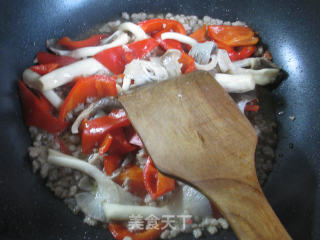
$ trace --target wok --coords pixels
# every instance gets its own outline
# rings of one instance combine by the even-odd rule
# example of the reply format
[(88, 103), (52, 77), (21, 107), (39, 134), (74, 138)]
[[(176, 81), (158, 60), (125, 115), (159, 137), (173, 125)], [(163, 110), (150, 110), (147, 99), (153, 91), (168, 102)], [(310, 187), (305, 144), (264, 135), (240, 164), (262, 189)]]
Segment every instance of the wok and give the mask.
[[(30, 144), (27, 129), (24, 127), (17, 89), (17, 82), (23, 70), (30, 65), (37, 51), (45, 49), (45, 40), (53, 37), (76, 36), (99, 23), (118, 18), (122, 10), (130, 13), (143, 11), (157, 13), (163, 12), (182, 13), (187, 15), (194, 14), (200, 16), (208, 15), (225, 20), (243, 20), (259, 32), (274, 56), (274, 61), (288, 73), (288, 77), (272, 94), (277, 111), (283, 111), (282, 115), (277, 116), (279, 127), (279, 138), (274, 169), (263, 189), (272, 206), (293, 239), (320, 239), (320, 174), (320, 120), (320, 102), (318, 96), (320, 89), (318, 63), (320, 56), (318, 45), (320, 41), (319, 20), (320, 1), (273, 0), (265, 1), (244, 0), (240, 2), (229, 0), (202, 1), (188, 0), (166, 1), (112, 0), (53, 0), (49, 1), (37, 0), (28, 1), (18, 0), (5, 1), (0, 0), (0, 61), (1, 65), (0, 114), (0, 239), (112, 239), (107, 230), (97, 227), (91, 227), (83, 223), (81, 217), (73, 215), (64, 203), (54, 197), (40, 177), (33, 175), (27, 153), (27, 148)], [(212, 239), (235, 239), (234, 233), (230, 230), (221, 232)], [(177, 239), (193, 239), (193, 237), (180, 235)], [(289, 119), (292, 114), (297, 118), (294, 122)]]

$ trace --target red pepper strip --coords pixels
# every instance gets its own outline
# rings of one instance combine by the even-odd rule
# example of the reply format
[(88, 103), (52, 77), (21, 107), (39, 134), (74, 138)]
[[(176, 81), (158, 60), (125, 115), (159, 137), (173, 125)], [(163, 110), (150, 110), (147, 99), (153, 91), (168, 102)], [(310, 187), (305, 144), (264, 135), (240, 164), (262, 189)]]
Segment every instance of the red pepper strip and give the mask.
[(136, 132), (132, 126), (131, 124), (129, 127), (124, 128), (125, 133), (126, 137), (126, 138), (130, 144), (135, 145), (141, 148), (145, 147), (144, 146), (139, 136)]
[(104, 168), (107, 175), (112, 175), (113, 172), (121, 166), (123, 159), (118, 155), (109, 155), (104, 157)]
[(147, 193), (146, 189), (145, 188), (143, 174), (143, 170), (139, 167), (136, 165), (132, 164), (128, 166), (123, 170), (113, 179), (117, 184), (122, 185), (128, 178), (127, 182), (129, 179), (128, 186), (128, 191), (133, 194), (142, 198), (144, 198)]
[(53, 116), (51, 112), (52, 107), (48, 101), (41, 95), (37, 96), (30, 90), (27, 87), (21, 80), (18, 83), (21, 100), (25, 124), (28, 126), (34, 126), (45, 130), (49, 132), (54, 134), (58, 133), (62, 131), (67, 127), (66, 123)]
[(144, 182), (146, 189), (152, 198), (152, 199), (156, 199), (161, 196), (175, 189), (175, 180), (171, 178), (165, 176), (158, 171), (154, 166), (150, 157), (148, 157), (143, 173), (144, 175)]
[(258, 101), (257, 99), (253, 99), (253, 100), (247, 103), (244, 109), (245, 112), (250, 112), (248, 111), (254, 112), (258, 112), (260, 107), (259, 108)]
[(247, 112), (258, 112), (260, 107), (258, 106), (260, 105), (246, 105), (244, 111)]
[(115, 74), (119, 74), (123, 73), (126, 64), (130, 63), (134, 59), (142, 58), (160, 44), (153, 38), (147, 39), (131, 43), (127, 45), (110, 48), (98, 53), (93, 57), (97, 60), (112, 72)]
[(94, 46), (99, 44), (101, 39), (106, 38), (107, 36), (103, 34), (97, 34), (99, 35), (94, 35), (86, 39), (78, 41), (73, 41), (68, 37), (64, 37), (60, 39), (57, 43), (62, 46), (66, 47), (70, 49), (76, 49), (90, 46)]
[(234, 47), (241, 46), (254, 45), (259, 41), (259, 37), (254, 37), (254, 33), (252, 29), (248, 27), (240, 26), (236, 26), (216, 25), (212, 25), (208, 26), (208, 35), (211, 39), (224, 44), (228, 46)]
[(136, 147), (130, 144), (127, 140), (124, 132), (122, 128), (118, 128), (113, 130), (109, 133), (112, 135), (113, 139), (113, 140), (110, 147), (109, 148), (108, 153), (113, 155), (114, 154), (121, 155), (125, 155), (137, 149), (136, 148)]
[(57, 136), (54, 137), (54, 138), (57, 143), (58, 143), (60, 147), (60, 151), (65, 154), (70, 155), (71, 155), (71, 153), (69, 149), (68, 148), (61, 139)]
[(179, 41), (172, 39), (168, 39), (162, 40), (161, 38), (161, 34), (170, 31), (170, 29), (165, 29), (163, 30), (158, 32), (154, 34), (152, 34), (152, 37), (156, 39), (159, 43), (161, 48), (165, 49), (163, 50), (173, 49), (177, 49), (181, 51), (184, 51), (183, 46)]
[(103, 156), (103, 154), (107, 152), (112, 142), (113, 138), (110, 134), (107, 134), (104, 139), (99, 148), (99, 155)]
[(137, 232), (132, 232), (130, 231), (120, 223), (113, 222), (115, 223), (109, 223), (108, 226), (109, 230), (113, 236), (116, 240), (122, 240), (127, 236), (131, 238), (131, 240), (157, 240), (160, 236), (161, 232), (163, 231), (162, 229), (163, 223), (159, 223), (153, 228)]
[(59, 116), (60, 120), (64, 121), (67, 113), (80, 104), (86, 101), (87, 97), (95, 97), (99, 98), (107, 96), (117, 96), (116, 82), (114, 77), (107, 76), (103, 75), (93, 75), (88, 77), (84, 77), (77, 81), (76, 83), (68, 94), (61, 108)]
[(233, 50), (235, 49), (231, 47), (221, 43), (217, 42), (217, 44), (218, 48), (223, 49), (225, 49), (228, 53), (229, 57), (231, 61), (235, 61), (247, 58), (251, 56), (255, 51), (256, 50), (256, 46), (248, 46), (240, 47), (240, 49), (239, 51)]
[(199, 42), (207, 41), (206, 40), (206, 31), (207, 27), (204, 23), (203, 27), (202, 27), (193, 33), (189, 35), (191, 37)]
[(82, 152), (85, 154), (90, 154), (93, 148), (100, 145), (104, 138), (106, 134), (112, 130), (122, 127), (129, 126), (130, 122), (126, 115), (125, 111), (122, 109), (114, 109), (109, 115), (100, 117), (92, 120), (84, 120), (81, 125), (82, 131), (81, 129)]
[(149, 34), (160, 31), (164, 29), (169, 29), (175, 32), (180, 33), (186, 35), (186, 31), (182, 23), (178, 22), (180, 21), (165, 19), (149, 19), (151, 20), (146, 20), (139, 23), (137, 24), (148, 34)]
[(47, 64), (43, 64), (31, 66), (30, 69), (35, 72), (41, 75), (44, 75), (54, 70), (59, 67), (59, 64), (55, 63), (49, 63)]
[(181, 52), (181, 56), (179, 60), (179, 63), (182, 63), (183, 65), (181, 69), (182, 73), (184, 74), (192, 72), (192, 71), (196, 70), (194, 63), (194, 59), (189, 55), (183, 52)]
[(240, 51), (234, 51), (236, 50), (228, 51), (228, 53), (229, 57), (231, 61), (235, 61), (247, 58), (251, 56), (256, 50), (256, 46), (244, 46), (246, 47), (241, 47)]
[(43, 64), (56, 63), (60, 66), (59, 67), (65, 66), (75, 62), (79, 60), (78, 59), (68, 56), (60, 56), (45, 52), (41, 51), (37, 54), (37, 59), (39, 63), (39, 64)]

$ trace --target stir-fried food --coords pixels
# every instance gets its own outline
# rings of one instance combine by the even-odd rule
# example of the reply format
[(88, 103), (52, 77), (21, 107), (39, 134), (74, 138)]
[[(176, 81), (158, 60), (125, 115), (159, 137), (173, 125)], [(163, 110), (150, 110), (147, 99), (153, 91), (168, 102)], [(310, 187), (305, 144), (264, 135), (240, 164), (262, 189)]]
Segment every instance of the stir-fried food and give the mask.
[(169, 15), (165, 18), (144, 15), (140, 18), (122, 15), (129, 20), (105, 25), (110, 30), (77, 41), (65, 36), (58, 40), (51, 39), (47, 41), (48, 52), (40, 51), (36, 56), (36, 64), (25, 70), (18, 83), (25, 123), (29, 127), (33, 144), (29, 149), (35, 171), (39, 169), (42, 176), (48, 179), (47, 185), (76, 212), (81, 211), (85, 216), (85, 222), (93, 225), (99, 222), (107, 224), (112, 234), (117, 240), (171, 238), (182, 232), (192, 232), (196, 238), (201, 236), (204, 229), (213, 235), (219, 228), (226, 229), (228, 225), (213, 204), (204, 196), (193, 188), (181, 182), (163, 175), (154, 166), (152, 160), (145, 151), (143, 143), (132, 126), (117, 98), (119, 94), (140, 85), (151, 82), (155, 83), (172, 79), (180, 75), (200, 70), (209, 72), (234, 99), (244, 114), (259, 114), (259, 103), (255, 91), (257, 84), (262, 86), (275, 82), (280, 69), (262, 54), (259, 36), (249, 27), (242, 23), (225, 24), (221, 21), (205, 17), (206, 21), (191, 17)]

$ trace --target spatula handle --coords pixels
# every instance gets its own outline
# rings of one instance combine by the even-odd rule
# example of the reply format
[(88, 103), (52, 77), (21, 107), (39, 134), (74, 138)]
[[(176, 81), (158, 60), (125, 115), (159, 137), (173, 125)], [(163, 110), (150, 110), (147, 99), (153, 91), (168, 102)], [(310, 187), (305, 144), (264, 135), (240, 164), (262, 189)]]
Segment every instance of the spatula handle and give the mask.
[(242, 182), (230, 179), (218, 179), (220, 180), (203, 181), (197, 185), (216, 205), (221, 212), (223, 216), (227, 219), (235, 233), (240, 240), (286, 240), (291, 238), (270, 206), (259, 185), (253, 187)]

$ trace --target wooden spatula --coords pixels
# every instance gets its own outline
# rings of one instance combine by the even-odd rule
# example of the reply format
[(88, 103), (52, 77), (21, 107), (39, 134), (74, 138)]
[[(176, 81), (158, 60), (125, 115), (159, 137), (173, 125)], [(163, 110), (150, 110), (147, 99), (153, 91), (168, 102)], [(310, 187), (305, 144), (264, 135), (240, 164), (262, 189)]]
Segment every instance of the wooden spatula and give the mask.
[(123, 105), (134, 127), (140, 136), (147, 150), (156, 166), (161, 172), (180, 179), (194, 186), (212, 200), (224, 217), (228, 220), (239, 239), (246, 240), (250, 239), (259, 240), (291, 239), (265, 198), (257, 179), (255, 168), (254, 157), (257, 140), (255, 131), (247, 119), (243, 115), (230, 97), (211, 75), (205, 72), (197, 72), (184, 75), (176, 79), (165, 81), (155, 85), (150, 85), (133, 90), (127, 94), (120, 96), (119, 100)]

